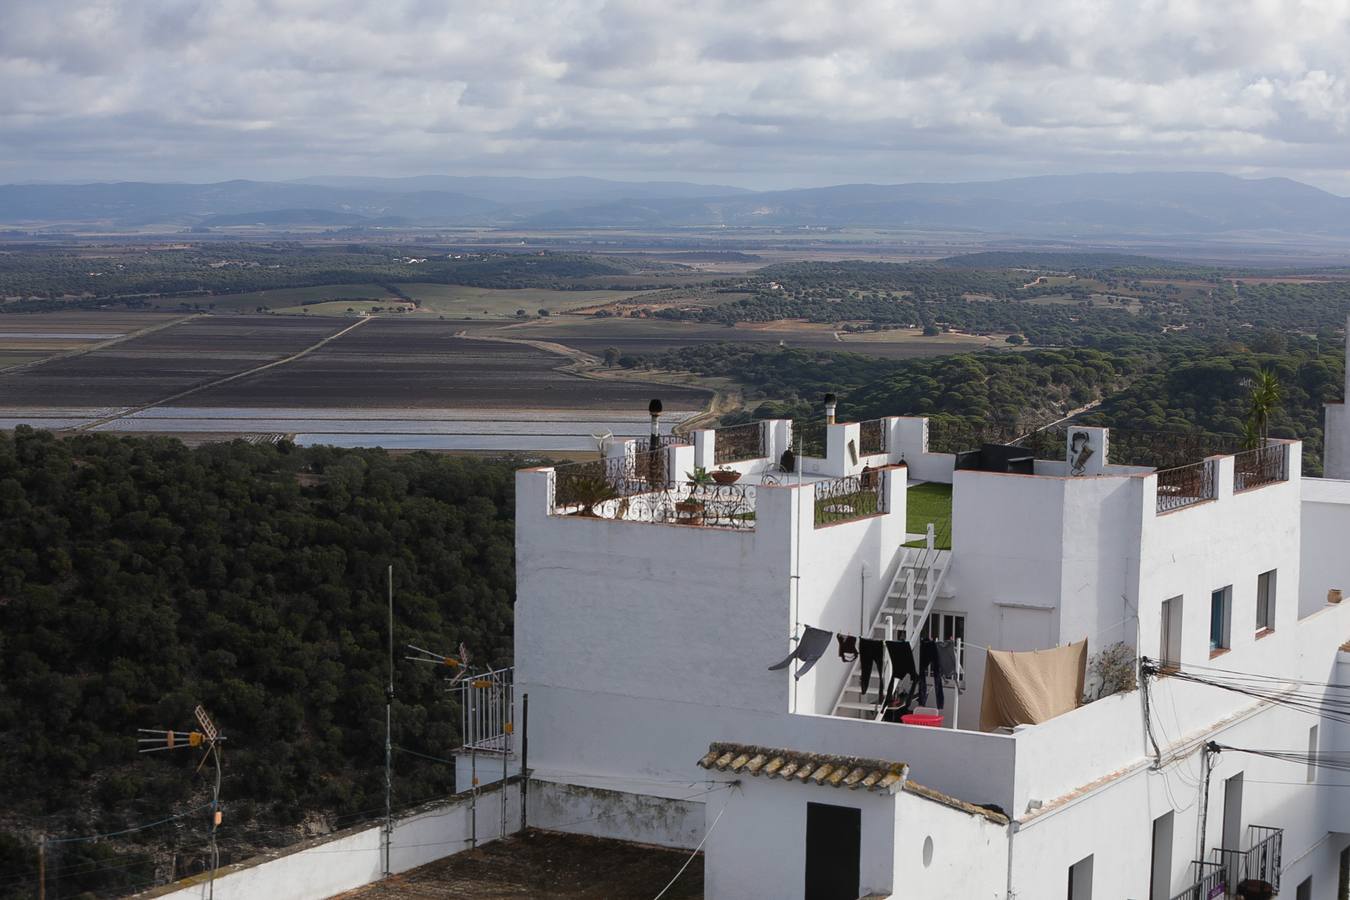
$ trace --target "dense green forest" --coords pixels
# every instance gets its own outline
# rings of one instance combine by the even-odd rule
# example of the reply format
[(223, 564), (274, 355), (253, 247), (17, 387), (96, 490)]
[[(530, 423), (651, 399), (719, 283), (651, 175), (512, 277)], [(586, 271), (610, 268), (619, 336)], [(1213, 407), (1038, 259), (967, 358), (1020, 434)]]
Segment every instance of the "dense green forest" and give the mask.
[(1279, 377), (1283, 399), (1270, 424), (1271, 436), (1305, 440), (1305, 471), (1313, 475), (1321, 471), (1323, 403), (1340, 399), (1344, 367), (1343, 343), (1253, 333), (1250, 344), (1173, 335), (1151, 339), (1121, 337), (1098, 348), (967, 353), (929, 359), (884, 360), (850, 354), (726, 344), (688, 347), (641, 359), (639, 366), (733, 379), (744, 387), (747, 408), (724, 419), (729, 423), (751, 418), (815, 418), (823, 392), (840, 393), (840, 416), (853, 421), (894, 414), (927, 415), (978, 433), (983, 427), (995, 434), (1034, 428), (1092, 404), (1100, 404), (1080, 414), (1078, 421), (1137, 431), (1199, 432), (1214, 435), (1216, 447), (1239, 443), (1248, 407), (1251, 379), (1263, 369)]
[(209, 244), (167, 249), (105, 248), (88, 249), (65, 247), (0, 253), (0, 299), (9, 298), (0, 311), (26, 311), (66, 307), (72, 300), (121, 298), (131, 302), (139, 295), (198, 295), (249, 292), (269, 289), (351, 283), (448, 283), (490, 288), (542, 288), (563, 289), (604, 287), (606, 277), (652, 276), (654, 286), (662, 283), (657, 273), (679, 271), (677, 266), (567, 253), (527, 253), (437, 252), (416, 246), (392, 247), (361, 243), (319, 248), (288, 242), (237, 244)]
[[(12, 436), (0, 434), (0, 811), (0, 897), (34, 897), (35, 831), (57, 836), (114, 832), (196, 808), (210, 798), (191, 753), (136, 756), (137, 727), (191, 728), (193, 706), (204, 703), (226, 734), (223, 844), (235, 858), (294, 840), (309, 828), (347, 824), (383, 808), (383, 730), (387, 642), (385, 568), (394, 565), (396, 641), (452, 651), (462, 640), (479, 663), (509, 661), (514, 586), (512, 466), (432, 455), (227, 444), (188, 449), (175, 440), (84, 435), (65, 440), (21, 427)], [(129, 888), (163, 874), (168, 853), (179, 853), (178, 875), (191, 871), (204, 846), (200, 814), (116, 842), (57, 844), (49, 859), (49, 885), (59, 881), (62, 896)], [(395, 743), (414, 753), (444, 757), (456, 745), (459, 716), (435, 669), (400, 661), (394, 717)], [(396, 757), (395, 803), (401, 806), (451, 792), (454, 767), (406, 753)]]

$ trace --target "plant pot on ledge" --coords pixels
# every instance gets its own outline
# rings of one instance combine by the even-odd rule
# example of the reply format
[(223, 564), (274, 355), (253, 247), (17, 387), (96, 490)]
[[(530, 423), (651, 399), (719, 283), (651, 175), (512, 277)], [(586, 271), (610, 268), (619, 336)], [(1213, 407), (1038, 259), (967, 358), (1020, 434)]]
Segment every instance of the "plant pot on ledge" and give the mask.
[(679, 500), (675, 505), (677, 522), (688, 524), (697, 524), (702, 523), (704, 508), (702, 500), (692, 499)]
[(742, 474), (738, 471), (727, 469), (718, 469), (711, 473), (713, 480), (719, 485), (730, 485), (736, 483), (740, 478)]

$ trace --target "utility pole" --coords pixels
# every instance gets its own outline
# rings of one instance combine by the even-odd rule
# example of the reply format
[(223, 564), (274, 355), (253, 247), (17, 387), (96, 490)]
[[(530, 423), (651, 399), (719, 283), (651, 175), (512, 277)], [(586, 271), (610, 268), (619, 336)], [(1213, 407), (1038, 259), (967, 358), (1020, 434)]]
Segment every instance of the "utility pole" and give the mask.
[(386, 690), (385, 788), (385, 813), (384, 834), (383, 873), (386, 877), (391, 874), (391, 853), (393, 833), (392, 806), (392, 705), (394, 697), (393, 570), (392, 563), (388, 568), (387, 592), (388, 596), (388, 678)]
[(38, 877), (39, 883), (38, 900), (46, 900), (46, 887), (45, 883), (46, 865), (46, 846), (45, 833), (41, 833), (39, 837), (38, 860)]

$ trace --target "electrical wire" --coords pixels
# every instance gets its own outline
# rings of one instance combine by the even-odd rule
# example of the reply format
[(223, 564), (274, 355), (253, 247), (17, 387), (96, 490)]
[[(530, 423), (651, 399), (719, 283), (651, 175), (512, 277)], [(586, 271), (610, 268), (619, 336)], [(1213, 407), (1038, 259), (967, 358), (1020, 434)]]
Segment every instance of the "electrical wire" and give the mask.
[(48, 845), (93, 841), (106, 838), (119, 836), (140, 831), (180, 819), (209, 808), (213, 804), (205, 804), (194, 809), (153, 822), (117, 831), (76, 837), (45, 839), (44, 843)]
[(660, 900), (676, 882), (697, 855), (713, 832), (729, 807), (729, 804), (724, 804), (698, 844), (684, 863), (668, 883), (656, 896), (653, 900)]

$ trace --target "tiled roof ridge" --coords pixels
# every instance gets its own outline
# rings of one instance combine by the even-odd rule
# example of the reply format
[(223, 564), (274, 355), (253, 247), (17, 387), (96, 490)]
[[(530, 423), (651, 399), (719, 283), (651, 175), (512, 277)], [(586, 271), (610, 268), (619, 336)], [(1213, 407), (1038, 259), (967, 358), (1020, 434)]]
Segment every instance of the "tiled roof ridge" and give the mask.
[(808, 752), (727, 742), (712, 742), (708, 752), (697, 764), (704, 769), (796, 780), (835, 787), (864, 788), (870, 791), (897, 790), (907, 775), (907, 766), (902, 762), (870, 758)]
[(909, 780), (907, 765), (902, 762), (872, 758), (810, 752), (729, 742), (713, 742), (698, 764), (701, 768), (736, 774), (746, 774), (835, 787), (864, 788), (871, 792), (886, 791), (893, 793), (904, 790), (917, 796), (965, 813), (982, 817), (996, 824), (1005, 825), (1010, 821), (1006, 815), (965, 801)]

